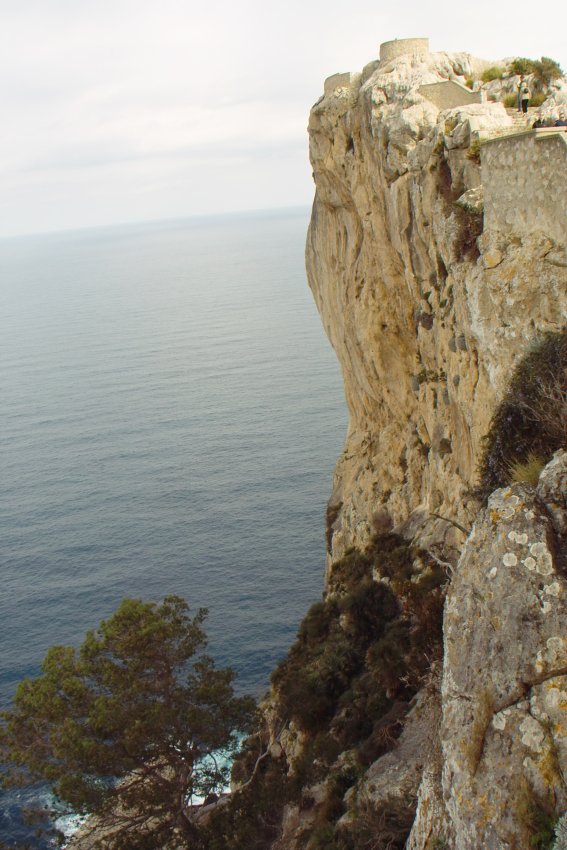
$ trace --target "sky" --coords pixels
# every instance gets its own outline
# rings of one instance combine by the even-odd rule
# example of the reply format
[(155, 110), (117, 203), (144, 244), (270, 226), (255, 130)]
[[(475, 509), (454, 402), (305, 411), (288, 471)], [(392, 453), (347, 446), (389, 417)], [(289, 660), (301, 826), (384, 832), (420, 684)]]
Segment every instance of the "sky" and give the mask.
[(529, 1), (476, 0), (474, 4), (411, 0), (402, 3), (359, 0), (356, 4), (335, 0), (214, 0), (14, 0), (0, 0), (0, 236), (239, 211), (310, 205), (313, 195), (306, 129), (309, 109), (322, 93), (324, 79), (334, 73), (358, 70), (377, 57), (380, 43), (394, 38), (429, 37), (431, 50), (466, 51), (488, 60), (517, 55), (533, 57), (550, 56), (567, 68), (567, 4), (562, 0), (547, 0), (541, 12)]

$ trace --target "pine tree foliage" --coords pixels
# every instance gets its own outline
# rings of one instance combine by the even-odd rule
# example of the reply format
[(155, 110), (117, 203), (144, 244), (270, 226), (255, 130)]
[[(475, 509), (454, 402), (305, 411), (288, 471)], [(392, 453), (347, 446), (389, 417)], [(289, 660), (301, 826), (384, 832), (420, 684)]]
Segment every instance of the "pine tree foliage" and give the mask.
[(80, 649), (57, 645), (48, 651), (39, 677), (22, 681), (17, 690), (13, 707), (2, 714), (1, 744), (6, 783), (25, 785), (47, 780), (59, 800), (76, 812), (96, 813), (112, 834), (111, 847), (132, 850), (161, 846), (187, 846), (187, 838), (191, 836), (191, 846), (198, 846), (198, 833), (192, 815), (192, 798), (220, 792), (228, 779), (229, 768), (223, 759), (238, 745), (237, 735), (249, 728), (255, 708), (252, 699), (236, 696), (233, 689), (234, 673), (229, 669), (216, 669), (213, 660), (205, 654), (206, 636), (202, 626), (207, 612), (202, 609), (192, 618), (185, 600), (172, 595), (159, 604), (126, 598), (112, 617), (87, 634)]

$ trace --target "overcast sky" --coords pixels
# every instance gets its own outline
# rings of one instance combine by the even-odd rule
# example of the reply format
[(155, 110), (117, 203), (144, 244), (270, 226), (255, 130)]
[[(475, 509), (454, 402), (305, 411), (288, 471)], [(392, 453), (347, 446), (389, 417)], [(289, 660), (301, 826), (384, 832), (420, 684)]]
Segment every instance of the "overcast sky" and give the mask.
[(463, 3), (416, 0), (401, 2), (317, 0), (214, 0), (0, 0), (0, 115), (0, 235), (6, 235), (223, 212), (311, 204), (313, 192), (307, 153), (306, 127), (309, 108), (321, 94), (324, 78), (337, 71), (358, 70), (377, 56), (379, 43), (394, 38), (429, 36), (432, 50), (466, 51), (490, 60), (512, 55), (551, 56), (567, 67), (567, 5), (564, 0), (548, 0), (539, 7), (526, 0), (506, 3), (490, 0)]

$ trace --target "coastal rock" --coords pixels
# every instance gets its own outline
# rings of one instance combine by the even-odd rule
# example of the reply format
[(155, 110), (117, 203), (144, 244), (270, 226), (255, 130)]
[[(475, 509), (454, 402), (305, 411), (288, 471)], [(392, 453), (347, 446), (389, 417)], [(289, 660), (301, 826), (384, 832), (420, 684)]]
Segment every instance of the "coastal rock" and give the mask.
[(432, 834), (458, 850), (529, 848), (533, 833), (532, 814), (567, 807), (567, 790), (564, 779), (567, 768), (567, 732), (564, 721), (567, 704), (567, 610), (565, 603), (567, 584), (563, 563), (565, 552), (557, 536), (565, 521), (565, 476), (567, 472), (567, 453), (561, 451), (543, 472), (537, 492), (520, 484), (494, 492), (478, 518), (467, 541), (450, 586), (445, 606), (445, 651), (442, 684), (442, 719), (439, 738), (440, 755), (423, 774), (417, 811), (408, 847), (412, 850), (427, 850)]
[(557, 534), (547, 503), (553, 507), (563, 524), (567, 454), (563, 453), (546, 470), (538, 495), (521, 484), (494, 492), (466, 544), (447, 596), (445, 615), (445, 652), (442, 692), (443, 717), (441, 739), (443, 754), (443, 795), (455, 834), (455, 845), (458, 849), (529, 847), (532, 835), (526, 809), (556, 807), (561, 811), (567, 806), (567, 790), (564, 779), (567, 769), (567, 734), (564, 723), (567, 706), (567, 610), (565, 604), (567, 584), (558, 556)]
[[(443, 109), (418, 89), (475, 73), (483, 66), (470, 57), (412, 52), (366, 68), (354, 99), (326, 98), (314, 106), (310, 118), (310, 149), (316, 192), (306, 251), (308, 279), (327, 333), (341, 363), (350, 418), (344, 451), (337, 464), (327, 523), (328, 581), (338, 560), (353, 546), (363, 549), (376, 533), (393, 530), (430, 552), (461, 553), (456, 568), (443, 561), (451, 576), (445, 605), (443, 674), (436, 695), (424, 686), (395, 748), (375, 762), (346, 799), (348, 808), (340, 823), (354, 823), (361, 799), (379, 809), (405, 797), (414, 801), (415, 815), (406, 850), (427, 850), (441, 846), (457, 850), (517, 850), (531, 846), (534, 814), (565, 810), (567, 676), (565, 546), (567, 530), (567, 455), (560, 451), (542, 472), (537, 489), (519, 484), (494, 492), (482, 511), (473, 493), (484, 436), (514, 368), (535, 338), (563, 328), (567, 309), (567, 273), (561, 200), (495, 191), (506, 176), (496, 171), (498, 158), (516, 168), (541, 169), (542, 185), (548, 164), (564, 174), (562, 145), (519, 138), (502, 103), (468, 103)], [(514, 80), (495, 83), (490, 90), (505, 95)], [(498, 138), (498, 153), (485, 154), (484, 141)]]
[[(484, 228), (480, 205), (460, 206), (458, 201), (482, 194), (482, 171), (472, 142), (509, 131), (513, 122), (501, 103), (474, 103), (443, 110), (417, 92), (421, 85), (462, 79), (476, 67), (472, 56), (443, 54), (403, 54), (386, 63), (372, 63), (360, 76), (355, 98), (339, 93), (324, 98), (312, 108), (309, 124), (311, 161), (317, 190), (306, 248), (308, 279), (325, 328), (341, 364), (350, 419), (344, 451), (336, 467), (332, 497), (333, 521), (328, 530), (329, 564), (352, 546), (364, 546), (373, 534), (372, 517), (383, 507), (397, 527), (415, 512), (443, 514), (467, 526), (478, 509), (470, 494), (480, 453), (481, 441), (515, 364), (536, 335), (561, 328), (567, 309), (567, 268), (552, 259), (561, 256), (564, 246), (522, 223), (517, 204), (511, 201), (511, 220)], [(439, 533), (450, 546), (463, 542), (456, 528), (437, 523)], [(451, 452), (436, 451), (439, 445), (451, 445)]]

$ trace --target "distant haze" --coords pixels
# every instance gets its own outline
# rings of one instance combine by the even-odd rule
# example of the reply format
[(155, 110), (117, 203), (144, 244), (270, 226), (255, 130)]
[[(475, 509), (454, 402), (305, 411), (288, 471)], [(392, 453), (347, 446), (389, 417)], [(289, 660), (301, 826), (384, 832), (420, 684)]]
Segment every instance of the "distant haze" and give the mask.
[(361, 0), (354, 6), (335, 0), (288, 0), (284, 3), (254, 0), (204, 2), (169, 0), (0, 0), (0, 102), (2, 126), (0, 137), (0, 236), (140, 220), (309, 204), (312, 196), (306, 129), (309, 108), (321, 94), (324, 78), (337, 71), (357, 70), (377, 56), (379, 42), (397, 37), (429, 36), (432, 50), (466, 51), (485, 58), (548, 55), (567, 66), (565, 35), (567, 21), (564, 0), (549, 0), (540, 11), (530, 3), (501, 4), (480, 0), (473, 4), (407, 2), (387, 5)]

